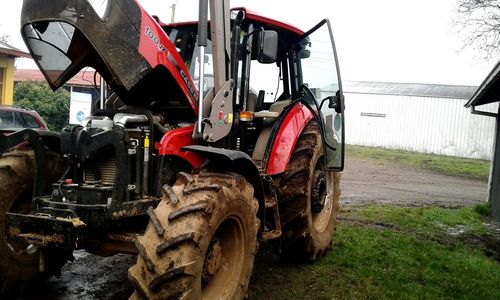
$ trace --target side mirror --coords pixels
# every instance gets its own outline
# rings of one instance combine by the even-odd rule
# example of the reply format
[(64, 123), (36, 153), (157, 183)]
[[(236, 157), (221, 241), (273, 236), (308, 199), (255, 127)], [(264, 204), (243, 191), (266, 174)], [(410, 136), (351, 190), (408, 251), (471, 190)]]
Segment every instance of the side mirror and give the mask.
[(342, 96), (341, 98), (340, 91), (338, 90), (335, 95), (335, 96), (330, 97), (329, 102), (329, 108), (330, 108), (334, 109), (337, 113), (341, 113), (343, 109)]
[(310, 57), (311, 55), (311, 51), (307, 49), (304, 49), (299, 52), (299, 57), (302, 59), (306, 59)]
[(266, 64), (272, 63), (276, 62), (277, 58), (278, 48), (278, 35), (276, 31), (265, 30), (259, 32), (258, 36), (257, 47), (257, 58), (258, 62)]

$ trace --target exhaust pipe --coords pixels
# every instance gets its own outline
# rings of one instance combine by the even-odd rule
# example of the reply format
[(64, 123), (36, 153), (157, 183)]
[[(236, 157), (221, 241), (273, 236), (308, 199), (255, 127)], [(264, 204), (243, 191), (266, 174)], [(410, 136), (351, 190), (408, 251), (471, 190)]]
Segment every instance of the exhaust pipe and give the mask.
[(128, 123), (148, 123), (148, 118), (144, 115), (139, 115), (123, 113), (117, 113), (113, 118), (113, 122), (115, 126), (119, 126), (123, 128), (125, 128)]

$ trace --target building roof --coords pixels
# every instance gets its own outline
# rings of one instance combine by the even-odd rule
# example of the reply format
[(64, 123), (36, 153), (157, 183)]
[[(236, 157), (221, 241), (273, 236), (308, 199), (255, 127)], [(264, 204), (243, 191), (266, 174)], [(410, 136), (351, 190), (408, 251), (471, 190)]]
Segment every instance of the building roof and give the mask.
[(2, 54), (14, 57), (20, 57), (31, 58), (31, 55), (12, 46), (7, 44), (0, 41), (0, 54)]
[[(41, 71), (37, 70), (23, 69), (16, 69), (14, 73), (14, 82), (27, 81), (47, 81)], [(65, 84), (76, 86), (94, 86), (94, 71), (90, 69), (86, 71), (81, 71)], [(98, 87), (100, 84), (100, 76), (98, 73), (96, 78), (95, 83)]]
[(466, 107), (475, 106), (491, 103), (495, 102), (500, 101), (500, 62), (498, 62), (489, 74), (471, 97), (469, 101), (465, 105)]
[(453, 85), (424, 84), (420, 83), (404, 83), (382, 82), (352, 81), (347, 81), (343, 83), (343, 89), (345, 93), (368, 94), (395, 95), (429, 97), (442, 98), (469, 99), (473, 95), (477, 88), (476, 86)]

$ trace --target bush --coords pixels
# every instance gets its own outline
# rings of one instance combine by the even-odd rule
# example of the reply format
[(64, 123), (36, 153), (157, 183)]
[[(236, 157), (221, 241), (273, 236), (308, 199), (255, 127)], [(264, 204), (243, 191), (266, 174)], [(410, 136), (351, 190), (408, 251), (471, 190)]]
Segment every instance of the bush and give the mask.
[(43, 82), (26, 81), (17, 83), (14, 89), (14, 104), (28, 109), (32, 109), (38, 112), (47, 124), (50, 130), (55, 131), (60, 131), (64, 126), (68, 124), (69, 119), (70, 99), (70, 93), (62, 88), (56, 91), (52, 91), (48, 84)]
[(491, 216), (492, 213), (491, 204), (489, 201), (488, 203), (480, 204), (476, 204), (478, 205), (474, 206), (474, 210), (479, 214), (483, 216)]

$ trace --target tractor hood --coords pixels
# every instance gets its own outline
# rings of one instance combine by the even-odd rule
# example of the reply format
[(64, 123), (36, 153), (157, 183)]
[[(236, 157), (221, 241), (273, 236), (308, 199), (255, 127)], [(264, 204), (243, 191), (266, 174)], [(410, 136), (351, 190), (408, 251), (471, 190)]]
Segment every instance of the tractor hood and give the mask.
[(21, 18), (21, 32), (30, 53), (52, 88), (56, 89), (63, 85), (85, 67), (91, 67), (98, 71), (117, 94), (127, 105), (144, 106), (155, 103), (167, 102), (184, 103), (196, 111), (197, 90), (183, 61), (176, 49), (158, 23), (134, 0), (24, 0)]

